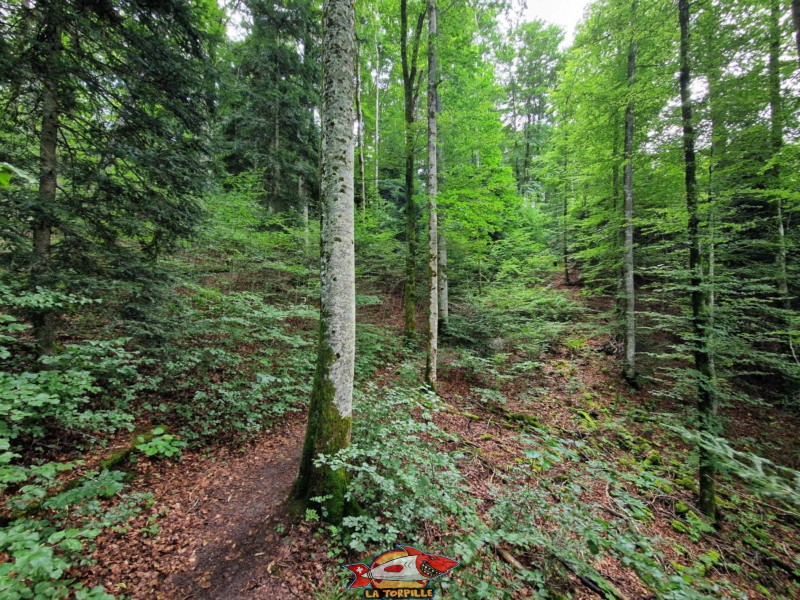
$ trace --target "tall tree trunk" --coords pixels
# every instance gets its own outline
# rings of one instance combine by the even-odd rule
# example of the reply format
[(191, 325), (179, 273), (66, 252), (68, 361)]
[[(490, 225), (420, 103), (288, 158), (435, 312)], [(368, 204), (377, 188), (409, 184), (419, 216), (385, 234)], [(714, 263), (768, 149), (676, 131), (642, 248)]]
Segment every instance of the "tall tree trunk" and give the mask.
[(376, 35), (376, 65), (375, 90), (374, 145), (374, 176), (375, 196), (379, 197), (379, 156), (380, 134), (380, 80), (381, 76), (380, 45)]
[[(781, 32), (780, 25), (781, 5), (779, 0), (771, 0), (770, 7), (770, 40), (768, 70), (769, 100), (771, 116), (771, 133), (770, 138), (773, 157), (780, 153), (783, 146), (783, 107), (781, 91), (780, 61), (781, 43)], [(769, 186), (773, 194), (777, 240), (776, 262), (777, 290), (784, 310), (791, 310), (791, 303), (788, 288), (787, 265), (787, 252), (783, 200), (780, 193), (781, 179), (781, 169), (779, 164), (774, 163), (768, 174), (769, 180)]]
[(267, 202), (267, 209), (269, 214), (273, 214), (279, 209), (278, 200), (280, 196), (282, 171), (280, 157), (280, 121), (279, 119), (280, 111), (276, 109), (274, 120), (273, 157), (272, 160), (272, 179), (270, 193)]
[(438, 251), (438, 284), (439, 306), (439, 328), (446, 332), (449, 322), (449, 288), (447, 272), (447, 248), (446, 235), (444, 229), (444, 216), (442, 215), (441, 222), (439, 223), (437, 247)]
[[(636, 333), (635, 310), (634, 253), (634, 203), (633, 180), (634, 136), (635, 109), (633, 95), (633, 89), (636, 72), (637, 44), (635, 32), (631, 32), (633, 37), (630, 43), (627, 60), (627, 84), (629, 96), (625, 113), (624, 156), (624, 213), (625, 227), (623, 268), (624, 272), (625, 306), (625, 377), (631, 384), (636, 382)], [(632, 7), (632, 23), (636, 20), (637, 1), (634, 0)]]
[(417, 79), (417, 62), (420, 38), (425, 20), (424, 12), (419, 15), (409, 50), (407, 0), (401, 0), (401, 59), (403, 76), (405, 132), (405, 213), (406, 221), (405, 228), (407, 246), (406, 267), (404, 291), (404, 335), (407, 341), (416, 338), (416, 255), (417, 251), (416, 228), (417, 212), (414, 200), (415, 182), (415, 162), (414, 129), (416, 100), (419, 87)]
[(568, 226), (567, 222), (568, 218), (569, 200), (569, 187), (568, 168), (569, 164), (568, 151), (565, 144), (564, 165), (564, 189), (562, 211), (562, 255), (565, 283), (567, 285), (571, 285), (571, 280), (569, 268), (568, 241)]
[(516, 96), (516, 83), (512, 77), (509, 87), (509, 101), (512, 113), (511, 128), (511, 134), (513, 137), (513, 149), (512, 153), (513, 159), (512, 166), (515, 178), (518, 193), (522, 192), (522, 178), (519, 154), (519, 135), (517, 130), (518, 114), (518, 110)]
[(310, 241), (309, 218), (309, 205), (304, 176), (300, 175), (298, 178), (298, 195), (300, 203), (303, 228), (303, 240), (304, 250), (308, 253)]
[(522, 187), (524, 190), (529, 182), (529, 174), (531, 158), (531, 154), (530, 131), (532, 124), (533, 115), (529, 112), (526, 117), (526, 124), (524, 128), (525, 144), (525, 149), (522, 172)]
[(322, 212), (321, 297), (320, 328), (317, 363), (309, 409), (308, 425), (298, 479), (294, 490), (296, 497), (307, 501), (315, 497), (327, 497), (323, 504), (330, 522), (339, 524), (350, 508), (346, 502), (347, 478), (344, 471), (314, 466), (314, 460), (320, 453), (331, 454), (350, 445), (355, 346), (354, 195), (353, 178), (354, 156), (353, 123), (353, 88), (355, 11), (352, 0), (325, 0), (323, 7), (323, 60), (321, 190)]
[(798, 57), (798, 61), (800, 64), (800, 0), (792, 0), (791, 5), (792, 19), (794, 31), (796, 45)]
[[(438, 238), (437, 242), (438, 258), (438, 266), (437, 271), (438, 279), (439, 311), (439, 331), (446, 331), (449, 323), (449, 288), (447, 266), (447, 242), (445, 228), (445, 215), (440, 207), (437, 214), (438, 220)], [(444, 159), (443, 144), (437, 143), (437, 169), (440, 186), (444, 185)], [(441, 101), (437, 93), (437, 102)]]
[(365, 161), (364, 158), (364, 123), (361, 98), (362, 92), (361, 67), (360, 53), (358, 45), (356, 45), (356, 54), (355, 58), (356, 68), (355, 72), (356, 84), (356, 106), (358, 159), (359, 173), (359, 192), (357, 201), (363, 211), (366, 207)]
[[(690, 39), (690, 0), (678, 0), (680, 33), (680, 87), (686, 195), (688, 218), (689, 250), (689, 265), (691, 281), (691, 298), (694, 357), (698, 380), (698, 408), (700, 428), (704, 432), (714, 432), (716, 423), (716, 403), (712, 388), (709, 354), (707, 347), (707, 318), (705, 294), (703, 289), (697, 193), (695, 139), (691, 94)], [(699, 449), (699, 507), (710, 518), (716, 518), (715, 485), (715, 468), (710, 453), (701, 445)]]
[(618, 212), (619, 206), (624, 206), (624, 201), (622, 201), (620, 169), (620, 160), (622, 143), (624, 139), (624, 127), (624, 121), (619, 118), (619, 113), (615, 110), (612, 116), (613, 131), (612, 150), (612, 215), (611, 219), (612, 227), (612, 243), (617, 252), (621, 252), (620, 261), (616, 265), (616, 271), (614, 275), (616, 279), (616, 292), (614, 308), (615, 319), (617, 323), (623, 324), (625, 320), (625, 280), (624, 257), (624, 245), (625, 233)]
[[(58, 65), (62, 48), (61, 30), (62, 26), (57, 2), (49, 2), (45, 11), (43, 29), (43, 38), (44, 64), (41, 76), (42, 84), (42, 100), (41, 127), (39, 139), (39, 178), (37, 215), (32, 227), (34, 263), (31, 273), (31, 287), (46, 286), (50, 283), (52, 271), (50, 262), (57, 188), (57, 141), (59, 129), (59, 69)], [(34, 311), (32, 315), (33, 332), (39, 354), (44, 355), (51, 354), (54, 348), (55, 338), (55, 314), (52, 308), (45, 308)]]
[(428, 179), (427, 183), (429, 219), (428, 224), (428, 269), (429, 287), (428, 310), (428, 342), (425, 381), (432, 389), (436, 390), (437, 378), (438, 332), (439, 311), (438, 302), (438, 227), (437, 216), (438, 176), (437, 153), (438, 142), (437, 137), (437, 111), (438, 107), (437, 92), (437, 50), (438, 32), (436, 0), (428, 0), (428, 96), (427, 100), (428, 122)]
[[(723, 115), (719, 107), (720, 94), (718, 90), (722, 75), (722, 68), (716, 54), (711, 50), (712, 64), (707, 68), (709, 112), (711, 125), (710, 153), (708, 171), (709, 238), (708, 275), (708, 314), (709, 329), (707, 337), (709, 352), (709, 365), (713, 386), (712, 390), (716, 390), (716, 378), (714, 334), (717, 300), (716, 273), (716, 238), (717, 216), (717, 199), (716, 170), (719, 165), (724, 154), (727, 138)], [(703, 39), (709, 48), (713, 48), (709, 40)], [(714, 27), (711, 32), (716, 32), (718, 27)], [(718, 25), (717, 19), (714, 25)]]

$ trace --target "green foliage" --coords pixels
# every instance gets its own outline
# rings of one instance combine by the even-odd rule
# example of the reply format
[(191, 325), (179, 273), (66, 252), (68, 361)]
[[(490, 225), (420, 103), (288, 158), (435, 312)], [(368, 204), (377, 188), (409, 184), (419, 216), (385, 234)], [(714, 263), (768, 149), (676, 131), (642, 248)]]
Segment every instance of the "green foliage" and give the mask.
[(169, 458), (178, 457), (182, 454), (182, 450), (187, 444), (171, 434), (166, 433), (166, 427), (157, 427), (152, 431), (152, 435), (149, 439), (143, 436), (139, 436), (135, 448), (143, 453), (146, 457)]
[(460, 525), (479, 520), (456, 462), (461, 455), (438, 451), (434, 443), (448, 438), (432, 421), (432, 411), (439, 410), (439, 401), (435, 395), (396, 387), (379, 389), (371, 383), (364, 392), (356, 396), (353, 445), (333, 456), (321, 456), (316, 463), (334, 469), (344, 469), (349, 475), (348, 495), (362, 506), (370, 508), (364, 515), (346, 517), (342, 525), (347, 532), (348, 546), (360, 552), (373, 547), (390, 544), (429, 523), (437, 523), (443, 528), (451, 515), (462, 521)]
[(52, 520), (18, 518), (0, 529), (0, 552), (7, 553), (11, 560), (0, 566), (0, 590), (4, 598), (24, 599), (64, 598), (69, 595), (90, 600), (105, 600), (113, 598), (100, 585), (90, 589), (69, 574), (73, 568), (87, 563), (87, 555), (92, 549), (92, 540), (100, 534), (103, 528), (114, 527), (140, 512), (140, 503), (148, 496), (138, 495), (124, 497), (117, 508), (104, 509), (99, 501), (115, 497), (122, 489), (123, 472), (86, 472), (76, 485), (65, 486), (54, 478), (58, 473), (75, 466), (56, 463), (29, 468), (29, 481), (6, 501), (6, 509), (16, 511), (30, 510), (34, 506), (49, 510)]
[(569, 299), (560, 291), (546, 287), (531, 287), (521, 282), (513, 283), (509, 281), (489, 286), (484, 295), (470, 297), (467, 303), (453, 313), (447, 335), (457, 342), (488, 352), (501, 352), (504, 348), (511, 347), (527, 354), (529, 358), (537, 358), (562, 336), (571, 320), (584, 310), (575, 302)]

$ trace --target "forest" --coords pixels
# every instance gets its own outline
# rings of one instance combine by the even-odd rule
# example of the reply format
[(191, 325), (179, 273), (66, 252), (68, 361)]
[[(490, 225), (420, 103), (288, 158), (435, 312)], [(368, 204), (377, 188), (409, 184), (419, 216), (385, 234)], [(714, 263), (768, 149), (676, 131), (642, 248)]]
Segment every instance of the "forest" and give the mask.
[(9, 600), (376, 598), (683, 600), (800, 599), (800, 0), (588, 0), (574, 30), (540, 17), (534, 0), (436, 0), (0, 0), (0, 599)]

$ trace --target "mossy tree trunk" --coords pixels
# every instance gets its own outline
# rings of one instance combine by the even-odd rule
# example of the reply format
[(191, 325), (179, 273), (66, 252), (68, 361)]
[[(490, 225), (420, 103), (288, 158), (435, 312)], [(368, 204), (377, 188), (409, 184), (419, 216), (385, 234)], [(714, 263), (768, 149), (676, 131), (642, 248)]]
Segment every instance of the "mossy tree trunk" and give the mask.
[(400, 47), (404, 91), (405, 147), (405, 205), (407, 254), (404, 290), (404, 335), (407, 340), (413, 340), (416, 336), (416, 228), (417, 212), (414, 200), (415, 180), (415, 142), (414, 138), (415, 110), (420, 87), (417, 63), (421, 36), (425, 20), (425, 12), (419, 14), (410, 43), (408, 37), (408, 0), (401, 0)]
[(322, 221), (321, 248), (321, 313), (317, 363), (310, 404), (307, 431), (295, 493), (296, 498), (307, 501), (316, 497), (326, 498), (322, 503), (328, 522), (339, 523), (348, 511), (345, 495), (347, 490), (346, 472), (313, 465), (315, 458), (322, 454), (331, 454), (350, 445), (355, 346), (354, 188), (353, 84), (354, 62), (354, 5), (352, 0), (325, 0), (323, 8), (323, 71), (321, 187)]

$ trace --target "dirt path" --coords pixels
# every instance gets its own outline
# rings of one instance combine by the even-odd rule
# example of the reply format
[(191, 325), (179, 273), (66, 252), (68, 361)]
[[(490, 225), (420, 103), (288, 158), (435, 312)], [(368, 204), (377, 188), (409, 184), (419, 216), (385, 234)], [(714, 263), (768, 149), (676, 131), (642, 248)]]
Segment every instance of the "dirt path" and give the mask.
[(297, 416), (286, 426), (263, 433), (258, 443), (239, 451), (227, 451), (207, 457), (187, 453), (180, 462), (148, 474), (134, 485), (135, 491), (148, 491), (154, 495), (154, 507), (134, 520), (128, 532), (106, 535), (98, 539), (97, 564), (91, 567), (92, 578), (110, 591), (138, 598), (179, 599), (212, 599), (281, 598), (294, 596), (280, 576), (283, 561), (290, 559), (291, 552), (283, 536), (292, 526), (286, 512), (286, 502), (297, 473), (304, 431), (304, 418)]

